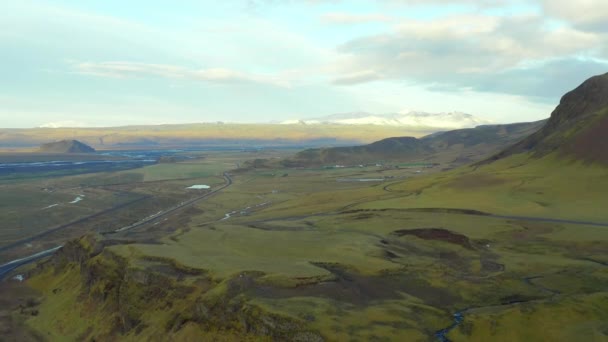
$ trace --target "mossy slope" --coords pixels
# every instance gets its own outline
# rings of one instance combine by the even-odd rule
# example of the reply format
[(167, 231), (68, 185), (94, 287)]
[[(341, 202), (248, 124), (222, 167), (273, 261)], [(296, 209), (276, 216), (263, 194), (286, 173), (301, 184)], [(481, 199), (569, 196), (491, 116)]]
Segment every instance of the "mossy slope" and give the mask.
[(58, 253), (35, 271), (28, 285), (42, 292), (44, 297), (38, 309), (39, 314), (27, 321), (29, 327), (50, 340), (95, 340), (99, 341), (128, 340), (191, 340), (194, 336), (205, 339), (231, 341), (258, 340), (263, 339), (317, 341), (321, 340), (321, 336), (308, 330), (301, 321), (267, 312), (249, 303), (243, 291), (256, 275), (244, 273), (219, 281), (208, 278), (203, 271), (168, 265), (183, 276), (177, 277), (134, 265), (128, 260), (106, 249), (108, 242), (102, 242), (88, 235), (77, 241), (71, 241)]

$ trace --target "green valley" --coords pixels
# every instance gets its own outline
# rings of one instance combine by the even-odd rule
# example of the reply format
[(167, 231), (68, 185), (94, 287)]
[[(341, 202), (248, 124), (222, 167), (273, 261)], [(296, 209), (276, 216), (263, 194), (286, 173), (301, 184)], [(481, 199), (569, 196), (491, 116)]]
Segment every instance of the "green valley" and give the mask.
[[(587, 144), (604, 122), (606, 104), (570, 115), (578, 94), (587, 90), (588, 83), (566, 96), (544, 127), (528, 139), (489, 159), (443, 172), (436, 168), (388, 168), (376, 165), (335, 168), (287, 167), (281, 162), (291, 151), (227, 152), (208, 154), (201, 159), (158, 164), (134, 170), (57, 178), (53, 186), (64, 188), (52, 196), (65, 201), (80, 191), (98, 202), (93, 205), (98, 208), (116, 203), (105, 199), (119, 191), (132, 196), (144, 196), (152, 201), (113, 215), (115, 224), (108, 224), (102, 215), (71, 233), (45, 243), (86, 234), (66, 242), (53, 256), (20, 272), (26, 279), (20, 291), (10, 281), (3, 284), (6, 303), (2, 328), (5, 336), (49, 340), (254, 340), (332, 341), (337, 340), (465, 341), (572, 340), (602, 341), (608, 339), (608, 222), (604, 210), (608, 205), (608, 170), (605, 163), (605, 149), (578, 155), (580, 144)], [(183, 202), (194, 195), (182, 190), (189, 184), (208, 184), (219, 191), (199, 201)], [(42, 185), (4, 184), (16, 194), (4, 191), (5, 211), (18, 204), (16, 189), (33, 191)], [(608, 75), (587, 81), (600, 88), (601, 98), (587, 97), (587, 101), (601, 101), (608, 92)], [(129, 227), (125, 224), (158, 211), (163, 214)], [(62, 216), (46, 216), (43, 226), (63, 221)], [(84, 206), (68, 215), (87, 215)], [(50, 200), (41, 196), (40, 208)], [(78, 192), (70, 192), (70, 186), (79, 185)], [(19, 225), (18, 215), (11, 224)]]

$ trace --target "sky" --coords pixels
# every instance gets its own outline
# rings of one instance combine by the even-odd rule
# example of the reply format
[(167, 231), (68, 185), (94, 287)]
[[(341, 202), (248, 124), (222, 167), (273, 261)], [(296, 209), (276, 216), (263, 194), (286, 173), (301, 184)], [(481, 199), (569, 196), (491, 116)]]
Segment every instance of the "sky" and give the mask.
[(433, 112), (461, 111), (498, 123), (532, 121), (548, 117), (562, 95), (591, 76), (608, 72), (608, 0), (227, 0), (223, 1), (167, 0), (96, 0), (1, 0), (0, 11), (0, 127), (109, 126), (211, 122), (266, 122), (308, 118), (348, 112), (393, 113), (414, 110)]

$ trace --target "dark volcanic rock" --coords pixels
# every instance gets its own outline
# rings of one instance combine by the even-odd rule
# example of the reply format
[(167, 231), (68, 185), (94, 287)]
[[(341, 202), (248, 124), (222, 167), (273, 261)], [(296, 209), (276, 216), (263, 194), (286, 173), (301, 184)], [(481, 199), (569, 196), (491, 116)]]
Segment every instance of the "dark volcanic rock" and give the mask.
[(95, 149), (83, 143), (76, 140), (64, 140), (55, 142), (48, 143), (41, 145), (39, 151), (46, 153), (91, 153), (95, 152)]

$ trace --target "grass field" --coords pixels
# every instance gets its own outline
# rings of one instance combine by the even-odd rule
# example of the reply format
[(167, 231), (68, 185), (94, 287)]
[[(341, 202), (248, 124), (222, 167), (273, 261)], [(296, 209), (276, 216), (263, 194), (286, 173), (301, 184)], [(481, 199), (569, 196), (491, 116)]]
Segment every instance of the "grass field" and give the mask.
[(608, 181), (608, 169), (598, 165), (586, 165), (580, 162), (568, 162), (551, 155), (539, 160), (528, 161), (524, 154), (477, 169), (473, 167), (462, 168), (433, 177), (404, 182), (392, 186), (390, 190), (404, 195), (392, 200), (370, 203), (366, 207), (393, 208), (429, 208), (438, 207), (472, 209), (503, 215), (515, 215), (587, 221), (607, 221), (607, 217), (602, 208), (608, 207)]
[[(604, 227), (492, 217), (476, 214), (471, 209), (495, 214), (600, 221), (605, 204), (606, 170), (592, 165), (580, 165), (551, 157), (530, 162), (525, 155), (480, 168), (463, 168), (441, 173), (431, 169), (419, 174), (415, 169), (385, 170), (380, 168), (308, 169), (255, 168), (233, 173), (234, 184), (221, 193), (157, 224), (80, 243), (81, 247), (63, 256), (63, 261), (34, 276), (28, 284), (44, 295), (36, 317), (15, 316), (35, 333), (79, 338), (121, 336), (128, 340), (150, 339), (156, 336), (171, 336), (173, 340), (204, 339), (244, 340), (270, 334), (276, 339), (287, 340), (300, 336), (330, 340), (376, 340), (425, 341), (437, 339), (435, 333), (454, 324), (453, 313), (462, 312), (462, 321), (444, 334), (452, 341), (571, 340), (608, 341), (608, 257), (608, 229)], [(64, 184), (109, 183), (87, 189), (120, 190), (153, 196), (164, 205), (179, 196), (184, 186), (195, 184), (221, 185), (220, 174), (251, 155), (215, 155), (187, 163), (168, 164), (104, 175), (85, 175), (63, 180)], [(114, 242), (80, 265), (72, 259), (79, 249), (94, 250), (90, 243)], [(345, 178), (383, 178), (377, 182), (339, 182)], [(115, 306), (126, 301), (131, 309), (122, 311)], [(117, 288), (130, 290), (128, 298), (118, 293)]]

